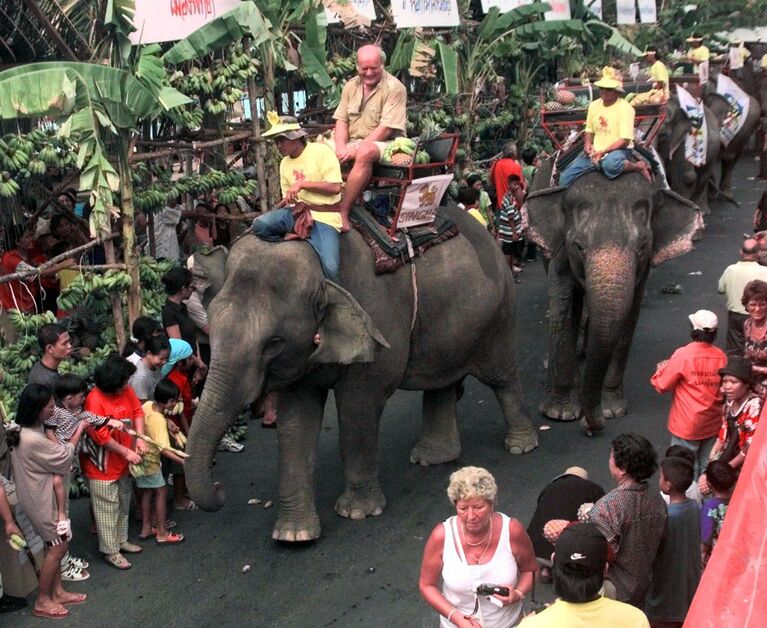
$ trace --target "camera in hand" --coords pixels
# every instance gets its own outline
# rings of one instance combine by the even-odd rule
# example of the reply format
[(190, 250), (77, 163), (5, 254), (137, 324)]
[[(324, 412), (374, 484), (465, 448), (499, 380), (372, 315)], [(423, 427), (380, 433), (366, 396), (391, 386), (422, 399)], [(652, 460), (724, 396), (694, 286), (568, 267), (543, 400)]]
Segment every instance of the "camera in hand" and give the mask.
[(508, 587), (501, 586), (492, 584), (482, 584), (477, 586), (476, 591), (477, 595), (492, 595), (497, 594), (506, 597), (509, 595), (510, 591)]

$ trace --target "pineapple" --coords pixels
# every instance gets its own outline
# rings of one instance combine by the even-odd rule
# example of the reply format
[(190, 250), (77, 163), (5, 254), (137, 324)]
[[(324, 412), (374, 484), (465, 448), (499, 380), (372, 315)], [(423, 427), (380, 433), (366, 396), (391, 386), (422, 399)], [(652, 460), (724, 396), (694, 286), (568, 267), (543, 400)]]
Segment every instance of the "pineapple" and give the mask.
[(571, 91), (562, 89), (558, 89), (555, 93), (554, 99), (559, 103), (563, 105), (570, 105), (574, 103), (576, 99), (576, 95)]

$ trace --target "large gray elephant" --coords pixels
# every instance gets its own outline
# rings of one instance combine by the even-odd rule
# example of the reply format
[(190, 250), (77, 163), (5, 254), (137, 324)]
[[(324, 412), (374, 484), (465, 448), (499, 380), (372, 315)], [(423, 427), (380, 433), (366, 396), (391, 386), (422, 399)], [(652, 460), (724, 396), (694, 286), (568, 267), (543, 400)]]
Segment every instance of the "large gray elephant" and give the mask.
[[(718, 188), (725, 193), (730, 192), (732, 185), (732, 175), (736, 164), (744, 150), (755, 134), (758, 126), (761, 113), (761, 108), (757, 99), (749, 95), (749, 107), (745, 122), (738, 132), (726, 146), (722, 143), (718, 158), (721, 164), (721, 174)], [(705, 105), (709, 107), (721, 126), (730, 109), (730, 103), (721, 95), (708, 88), (705, 93), (703, 101)]]
[[(577, 179), (567, 188), (535, 189), (526, 199), (529, 221), (528, 236), (540, 245), (549, 258), (549, 319), (550, 323), (549, 360), (545, 397), (540, 407), (541, 413), (553, 419), (568, 421), (583, 416), (582, 422), (588, 431), (603, 429), (605, 418), (624, 416), (628, 408), (623, 392), (623, 376), (650, 267), (692, 250), (692, 240), (702, 221), (697, 205), (675, 193), (647, 183), (639, 174), (629, 173), (609, 182), (601, 173), (589, 173)], [(588, 310), (586, 353), (581, 389), (576, 388), (576, 349), (583, 306)], [(539, 169), (534, 186), (549, 180), (551, 163)]]
[(706, 120), (707, 130), (706, 163), (702, 166), (696, 167), (685, 158), (685, 141), (692, 127), (692, 121), (680, 106), (676, 97), (672, 96), (667, 105), (667, 117), (656, 139), (656, 148), (662, 160), (671, 189), (696, 204), (704, 214), (708, 214), (708, 185), (715, 168), (721, 145), (719, 133), (719, 122), (713, 112), (704, 105), (704, 115)]
[(303, 241), (268, 243), (247, 234), (233, 245), (224, 270), (214, 257), (196, 256), (195, 270), (201, 269), (218, 292), (209, 307), (212, 362), (189, 437), (186, 476), (192, 498), (204, 509), (213, 510), (223, 505), (222, 493), (212, 480), (211, 463), (216, 444), (243, 407), (268, 391), (278, 391), (279, 511), (272, 537), (286, 541), (304, 541), (318, 538), (321, 526), (315, 508), (313, 477), (317, 443), (328, 391), (333, 388), (339, 416), (340, 445), (347, 487), (334, 507), (341, 516), (357, 519), (380, 514), (386, 502), (377, 477), (378, 422), (386, 401), (398, 388), (424, 391), (422, 434), (411, 455), (411, 462), (430, 464), (452, 461), (461, 454), (456, 417), (456, 384), (470, 374), (493, 389), (507, 423), (506, 446), (511, 453), (526, 453), (537, 446), (537, 435), (522, 404), (515, 365), (514, 284), (509, 269), (491, 236), (474, 218), (454, 206), (439, 210), (459, 227), (460, 234), (428, 250), (411, 265), (390, 274), (375, 275), (370, 248), (355, 230), (341, 236), (340, 286), (324, 278), (315, 250)]

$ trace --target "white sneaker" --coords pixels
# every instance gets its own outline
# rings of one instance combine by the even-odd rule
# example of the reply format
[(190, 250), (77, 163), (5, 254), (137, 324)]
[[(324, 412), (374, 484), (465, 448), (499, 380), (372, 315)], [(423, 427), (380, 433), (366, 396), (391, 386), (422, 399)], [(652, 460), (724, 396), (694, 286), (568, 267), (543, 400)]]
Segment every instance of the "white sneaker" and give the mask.
[(85, 560), (67, 553), (62, 561), (62, 566), (64, 568), (65, 562), (81, 569), (88, 569), (89, 563)]
[(236, 442), (229, 437), (225, 436), (221, 440), (218, 446), (218, 450), (222, 451), (226, 451), (234, 453), (238, 453), (245, 449), (243, 445)]
[(70, 563), (67, 567), (61, 571), (61, 581), (73, 582), (82, 581), (88, 579), (90, 576), (89, 572)]

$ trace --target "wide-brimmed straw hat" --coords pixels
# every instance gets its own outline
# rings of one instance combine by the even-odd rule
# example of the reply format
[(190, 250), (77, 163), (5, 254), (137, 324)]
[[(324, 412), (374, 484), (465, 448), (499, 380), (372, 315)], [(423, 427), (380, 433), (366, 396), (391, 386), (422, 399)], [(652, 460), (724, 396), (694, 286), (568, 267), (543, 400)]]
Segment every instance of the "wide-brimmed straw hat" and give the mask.
[(697, 41), (702, 41), (704, 37), (696, 33), (692, 33), (686, 40), (687, 43), (691, 43)]
[(280, 136), (285, 137), (290, 140), (294, 140), (308, 135), (307, 131), (301, 128), (296, 118), (289, 116), (279, 116), (274, 110), (267, 113), (267, 119), (271, 126), (269, 130), (263, 133), (262, 137), (266, 138), (268, 137), (275, 138)]
[(608, 66), (603, 68), (602, 72), (602, 76), (599, 80), (595, 82), (596, 86), (602, 89), (612, 89), (617, 91), (620, 93), (625, 93), (623, 87), (623, 83), (616, 71)]
[(654, 46), (648, 46), (642, 54), (644, 55), (642, 56), (646, 56), (650, 54), (656, 54), (657, 56), (657, 48)]

